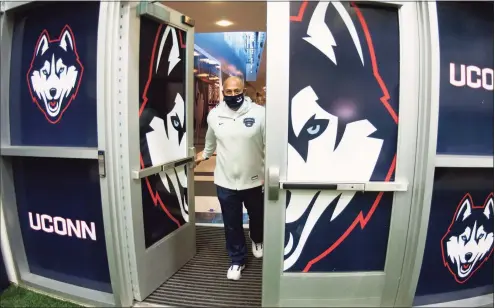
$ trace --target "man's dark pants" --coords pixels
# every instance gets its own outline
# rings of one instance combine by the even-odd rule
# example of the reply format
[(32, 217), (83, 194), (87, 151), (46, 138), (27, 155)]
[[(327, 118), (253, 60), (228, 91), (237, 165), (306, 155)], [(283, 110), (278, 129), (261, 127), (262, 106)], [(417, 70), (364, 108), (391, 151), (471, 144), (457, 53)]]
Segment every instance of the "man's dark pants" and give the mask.
[(243, 202), (249, 216), (249, 227), (251, 240), (256, 243), (262, 243), (263, 241), (264, 194), (261, 186), (244, 190), (231, 190), (217, 185), (217, 193), (221, 208), (224, 224), (226, 243), (226, 247), (233, 264), (244, 265), (247, 260), (247, 250), (243, 227)]

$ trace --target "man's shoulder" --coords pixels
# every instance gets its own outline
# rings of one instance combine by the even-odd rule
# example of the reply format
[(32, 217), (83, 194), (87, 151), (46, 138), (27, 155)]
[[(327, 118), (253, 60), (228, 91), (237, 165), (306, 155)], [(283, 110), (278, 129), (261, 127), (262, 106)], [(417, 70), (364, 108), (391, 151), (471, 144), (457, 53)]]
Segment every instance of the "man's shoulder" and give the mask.
[(216, 106), (209, 111), (208, 114), (207, 119), (210, 120), (216, 117), (219, 109), (219, 106), (218, 105)]
[(257, 104), (253, 103), (251, 111), (253, 113), (257, 116), (260, 117), (264, 117), (265, 115), (265, 108)]
[(263, 121), (264, 123), (265, 115), (265, 108), (262, 107), (258, 105), (256, 105), (256, 107), (254, 111), (255, 113), (255, 117)]

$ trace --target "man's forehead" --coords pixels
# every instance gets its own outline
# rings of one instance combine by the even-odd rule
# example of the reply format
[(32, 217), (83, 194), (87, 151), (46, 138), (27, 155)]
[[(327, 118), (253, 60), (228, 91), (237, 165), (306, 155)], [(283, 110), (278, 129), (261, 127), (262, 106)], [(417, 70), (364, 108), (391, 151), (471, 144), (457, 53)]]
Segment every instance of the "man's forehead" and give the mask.
[(243, 87), (241, 78), (236, 77), (230, 77), (226, 79), (224, 83), (224, 88), (241, 88)]

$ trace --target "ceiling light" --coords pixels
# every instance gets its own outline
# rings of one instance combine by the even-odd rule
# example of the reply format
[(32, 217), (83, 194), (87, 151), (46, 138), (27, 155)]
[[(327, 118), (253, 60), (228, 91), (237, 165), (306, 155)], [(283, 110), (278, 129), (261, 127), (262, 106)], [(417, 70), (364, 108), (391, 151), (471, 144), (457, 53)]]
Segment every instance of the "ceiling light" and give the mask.
[(216, 65), (219, 63), (215, 61), (207, 58), (203, 58), (199, 60), (202, 62), (204, 62), (211, 65)]
[(223, 27), (227, 27), (233, 24), (233, 23), (227, 20), (219, 20), (221, 21), (217, 21), (216, 24), (217, 25)]

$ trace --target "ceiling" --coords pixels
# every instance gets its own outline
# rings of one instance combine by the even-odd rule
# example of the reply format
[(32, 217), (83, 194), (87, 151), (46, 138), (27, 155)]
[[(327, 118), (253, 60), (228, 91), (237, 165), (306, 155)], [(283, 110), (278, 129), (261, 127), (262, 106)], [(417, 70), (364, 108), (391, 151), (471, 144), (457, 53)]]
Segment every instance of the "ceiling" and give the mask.
[[(267, 9), (265, 1), (251, 1), (247, 2), (229, 1), (205, 1), (201, 2), (189, 1), (162, 1), (163, 4), (177, 11), (194, 19), (195, 21), (195, 29), (196, 33), (213, 32), (261, 31), (266, 32), (266, 13)], [(269, 39), (264, 49), (256, 82), (250, 82), (259, 92), (266, 83), (266, 50)], [(215, 24), (218, 21), (223, 19), (231, 21), (233, 24), (227, 27), (222, 27)]]

